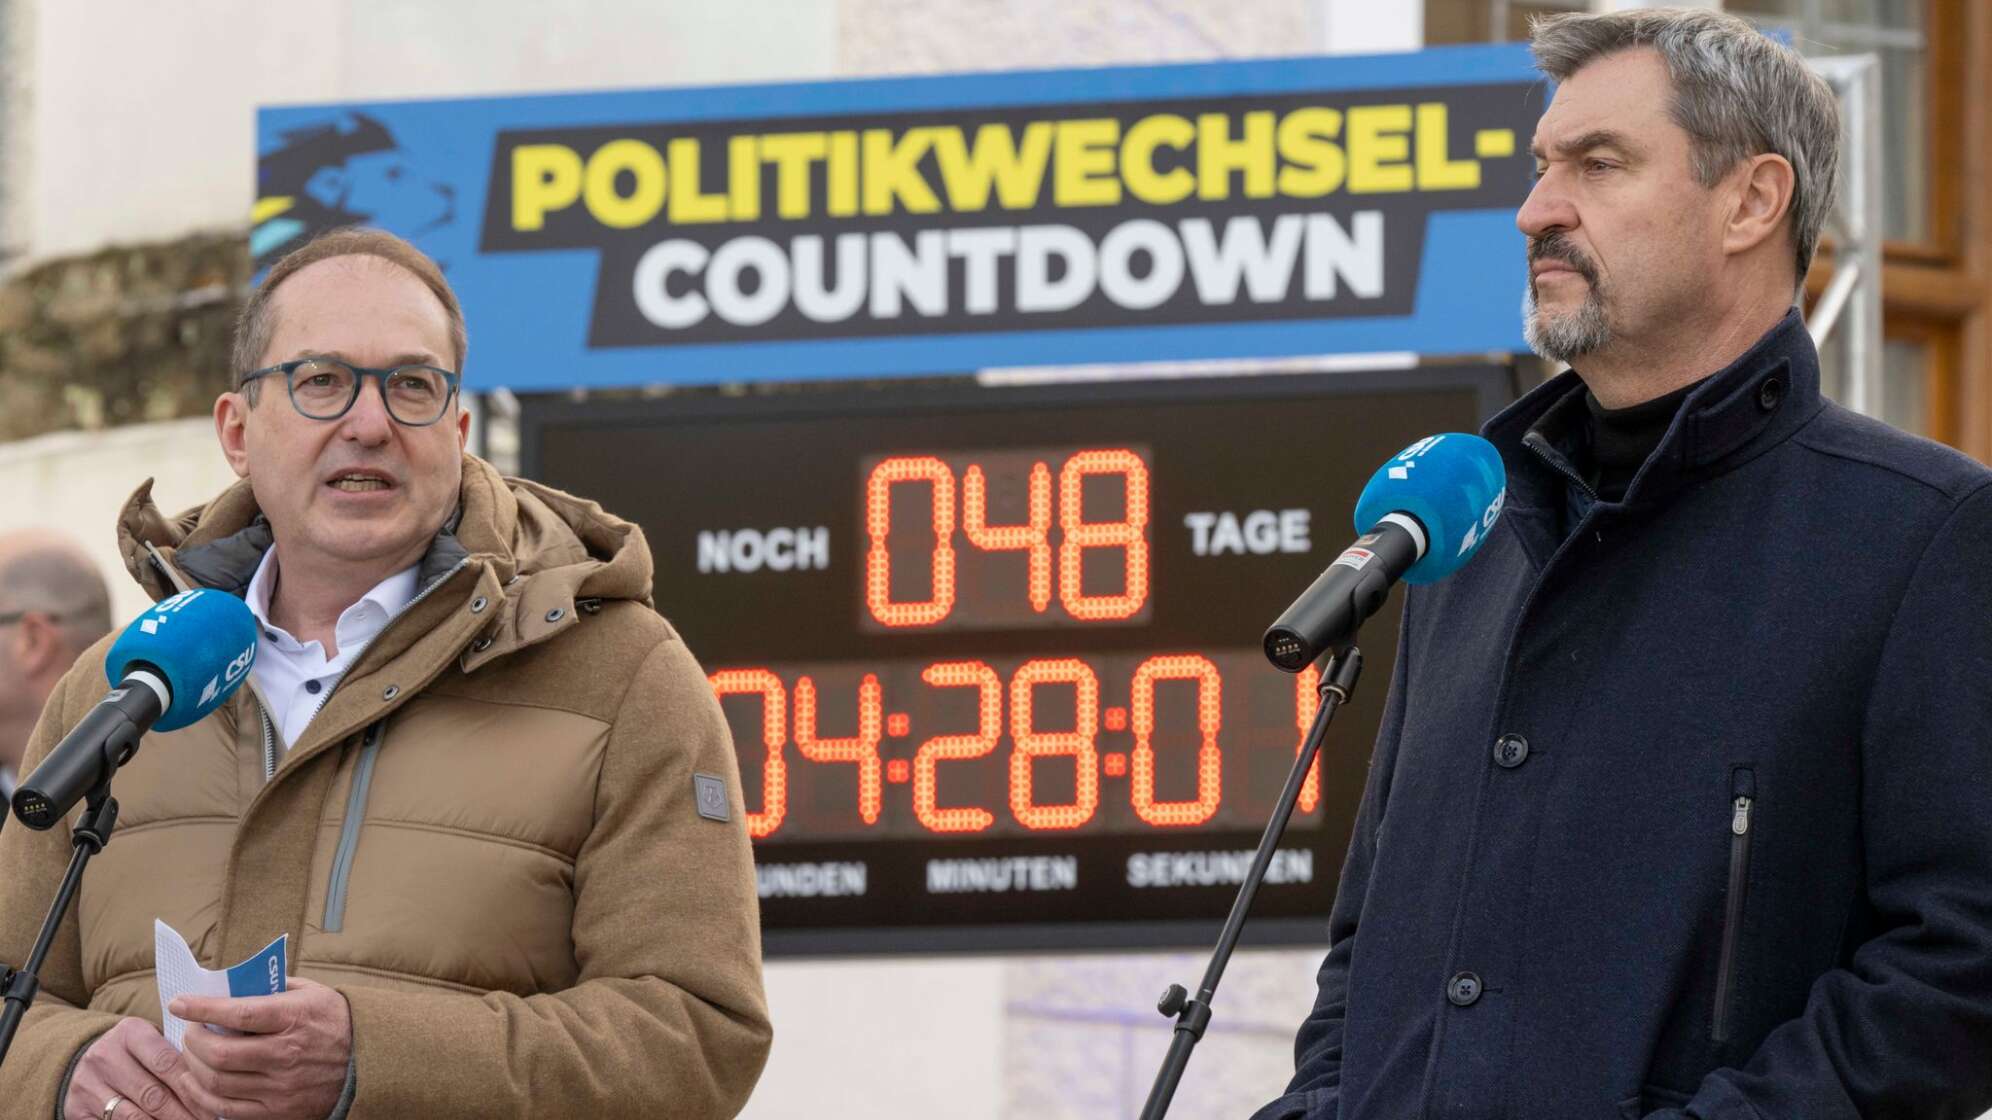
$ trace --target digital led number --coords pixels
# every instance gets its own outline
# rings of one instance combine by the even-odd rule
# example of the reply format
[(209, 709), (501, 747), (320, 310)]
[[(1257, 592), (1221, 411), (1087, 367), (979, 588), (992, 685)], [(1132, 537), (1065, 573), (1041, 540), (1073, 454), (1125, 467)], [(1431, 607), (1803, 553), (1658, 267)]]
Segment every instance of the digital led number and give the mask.
[(761, 812), (747, 812), (746, 817), (750, 838), (762, 839), (772, 835), (780, 828), (786, 814), (786, 765), (783, 752), (787, 737), (786, 692), (780, 679), (767, 669), (732, 669), (713, 673), (709, 679), (716, 695), (721, 698), (730, 695), (758, 695), (762, 706), (762, 739), (765, 752), (762, 768), (763, 788), (763, 808)]
[[(955, 554), (951, 543), (955, 529), (955, 478), (951, 469), (937, 457), (892, 457), (879, 463), (869, 477), (866, 490), (866, 522), (870, 545), (867, 553), (866, 598), (873, 617), (883, 625), (896, 628), (932, 625), (948, 617), (955, 602)], [(916, 602), (895, 602), (891, 597), (891, 557), (887, 547), (891, 524), (891, 500), (895, 483), (924, 482), (932, 484), (932, 529), (935, 541), (931, 557), (932, 592), (928, 600)]]
[[(1311, 666), (1294, 677), (1296, 724), (1299, 736), (1295, 750), (1297, 755), (1304, 749), (1306, 736), (1317, 714), (1319, 702), (1320, 671), (1318, 667)], [(1320, 758), (1318, 752), (1303, 783), (1297, 806), (1302, 813), (1312, 813), (1320, 801)]]
[[(954, 538), (958, 528), (970, 547), (984, 553), (1023, 552), (1027, 564), (1026, 596), (1033, 615), (1046, 615), (1055, 597), (1067, 617), (1080, 622), (1109, 622), (1134, 618), (1148, 603), (1151, 593), (1149, 529), (1151, 472), (1143, 458), (1129, 447), (1078, 450), (1061, 461), (1055, 482), (1049, 463), (1033, 461), (1025, 478), (1025, 513), (1022, 522), (990, 524), (990, 479), (983, 463), (966, 463), (959, 480), (947, 461), (930, 455), (888, 457), (878, 461), (865, 480), (865, 602), (871, 619), (892, 630), (937, 626), (953, 615), (963, 590)], [(910, 483), (926, 487), (931, 511), (930, 588), (925, 599), (894, 599), (892, 535), (894, 502)], [(1104, 521), (1088, 520), (1085, 504), (1086, 479), (1103, 475), (1119, 475), (1125, 496), (1120, 517)], [(1083, 581), (1087, 553), (1119, 549), (1123, 563), (1118, 589), (1087, 594)], [(1060, 538), (1054, 546), (1054, 522)]]
[(986, 551), (1026, 550), (1028, 555), (1028, 593), (1033, 611), (1043, 613), (1049, 606), (1052, 595), (1052, 551), (1050, 541), (1052, 498), (1050, 472), (1045, 462), (1033, 464), (1028, 483), (1028, 512), (1025, 524), (989, 527), (987, 520), (986, 480), (980, 465), (970, 465), (963, 478), (963, 526), (965, 534), (976, 548)]
[(995, 821), (992, 812), (978, 807), (938, 807), (938, 765), (941, 761), (980, 758), (993, 752), (1002, 733), (1002, 688), (999, 676), (991, 667), (977, 660), (931, 664), (922, 672), (923, 681), (938, 688), (975, 688), (979, 690), (979, 720), (976, 734), (944, 736), (929, 739), (918, 748), (913, 764), (913, 802), (915, 814), (922, 825), (936, 833), (970, 833), (985, 830)]
[[(746, 814), (750, 834), (756, 841), (797, 832), (799, 808), (835, 812), (840, 827), (869, 828), (882, 824), (888, 785), (910, 784), (911, 819), (885, 831), (963, 836), (1009, 832), (1069, 832), (1107, 821), (1112, 828), (1182, 829), (1206, 825), (1237, 813), (1227, 806), (1223, 744), (1226, 692), (1218, 660), (1191, 651), (1126, 660), (1126, 706), (1105, 707), (1100, 669), (1091, 660), (1074, 657), (1028, 659), (1007, 673), (980, 659), (894, 664), (856, 680), (853, 704), (832, 705), (857, 725), (849, 735), (825, 737), (821, 727), (821, 687), (813, 669), (802, 669), (785, 690), (785, 675), (770, 667), (728, 668), (709, 677), (716, 696), (749, 698), (758, 703), (757, 728), (741, 720), (742, 771), (753, 766), (749, 738), (760, 737), (761, 810)], [(885, 693), (913, 685), (935, 690), (972, 690), (972, 726), (898, 745), (913, 736), (922, 720), (936, 717), (935, 696), (907, 697), (914, 709), (887, 712)], [(790, 785), (801, 778), (784, 753), (789, 741), (806, 762), (854, 768), (855, 820), (820, 797), (796, 799)], [(1172, 688), (1193, 700), (1194, 755), (1177, 762), (1165, 759), (1161, 698)], [(1243, 713), (1245, 728), (1294, 727), (1303, 738), (1318, 706), (1318, 671), (1311, 669), (1295, 678), (1291, 707), (1272, 725), (1255, 722), (1272, 713)], [(1303, 783), (1298, 809), (1313, 814), (1322, 802), (1319, 758)], [(1041, 779), (1072, 766), (1072, 794), (1048, 803)], [(1106, 813), (1104, 779), (1127, 779), (1126, 809)], [(1182, 788), (1183, 766), (1194, 766), (1194, 797), (1158, 800), (1157, 787)], [(1101, 734), (1129, 736), (1132, 750), (1102, 746)], [(1219, 655), (1258, 661), (1257, 650)], [(799, 827), (813, 830), (805, 810)]]
[(824, 739), (818, 736), (816, 686), (812, 678), (806, 675), (799, 678), (795, 687), (795, 740), (800, 754), (812, 761), (822, 763), (852, 763), (858, 768), (858, 807), (861, 820), (868, 825), (877, 824), (882, 806), (882, 763), (878, 748), (882, 735), (882, 707), (880, 685), (876, 675), (867, 673), (858, 685), (858, 731), (851, 737)]
[[(1013, 815), (1025, 827), (1036, 830), (1061, 830), (1077, 828), (1091, 819), (1099, 806), (1099, 766), (1095, 745), (1098, 723), (1098, 679), (1084, 661), (1069, 659), (1027, 661), (1013, 676), (1011, 686), (1011, 715), (1013, 747), (1011, 762), (1010, 801)], [(1075, 770), (1075, 800), (1070, 805), (1040, 805), (1034, 802), (1032, 764), (1037, 757), (1071, 756)], [(1034, 721), (1034, 691), (1039, 684), (1068, 683), (1075, 685), (1074, 731), (1038, 731)]]
[[(1060, 552), (1060, 594), (1063, 607), (1075, 618), (1088, 621), (1124, 620), (1138, 612), (1148, 596), (1149, 568), (1146, 532), (1149, 503), (1149, 475), (1147, 467), (1131, 450), (1085, 450), (1068, 459), (1060, 473), (1060, 517), (1064, 537)], [(1084, 520), (1083, 482), (1086, 475), (1119, 473), (1125, 477), (1125, 515), (1121, 521), (1093, 523)], [(1123, 590), (1116, 594), (1086, 596), (1081, 587), (1082, 560), (1085, 550), (1123, 548), (1125, 557)]]
[[(1222, 754), (1217, 740), (1221, 725), (1222, 686), (1218, 670), (1208, 659), (1194, 654), (1155, 656), (1142, 663), (1134, 675), (1131, 704), (1135, 745), (1132, 755), (1132, 805), (1138, 817), (1152, 825), (1163, 827), (1195, 826), (1211, 819), (1220, 805), (1222, 786)], [(1153, 737), (1156, 723), (1155, 702), (1157, 683), (1166, 680), (1189, 680), (1197, 685), (1197, 719), (1201, 740), (1197, 754), (1197, 798), (1193, 801), (1159, 801), (1155, 800), (1156, 770)]]

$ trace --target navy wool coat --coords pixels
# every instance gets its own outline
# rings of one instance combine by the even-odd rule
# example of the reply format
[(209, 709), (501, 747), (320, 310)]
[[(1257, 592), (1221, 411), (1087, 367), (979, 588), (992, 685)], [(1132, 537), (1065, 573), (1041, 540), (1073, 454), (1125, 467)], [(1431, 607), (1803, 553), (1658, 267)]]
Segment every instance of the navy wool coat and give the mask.
[(1568, 463), (1529, 432), (1582, 385), (1568, 373), (1531, 392), (1485, 426), (1509, 470), (1508, 508), (1477, 559), (1448, 581), (1410, 591), (1390, 698), (1334, 908), (1316, 1006), (1296, 1039), (1297, 1074), (1261, 1120), (1465, 1120), (1636, 1117), (1773, 1120), (1975, 1117), (1992, 1103), (1992, 470), (1822, 400), (1816, 353), (1795, 311), (1743, 356), (1696, 388), (1620, 502), (1567, 502)]

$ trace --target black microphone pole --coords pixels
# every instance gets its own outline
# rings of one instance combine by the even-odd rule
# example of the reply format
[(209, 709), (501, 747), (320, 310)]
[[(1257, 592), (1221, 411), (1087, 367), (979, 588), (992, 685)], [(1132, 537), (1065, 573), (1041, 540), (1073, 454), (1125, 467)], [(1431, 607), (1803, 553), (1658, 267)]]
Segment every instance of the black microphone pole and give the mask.
[(1361, 671), (1362, 655), (1354, 645), (1332, 652), (1323, 671), (1316, 714), (1262, 837), (1253, 861), (1223, 927), (1195, 999), (1181, 985), (1171, 984), (1157, 1005), (1161, 1014), (1177, 1019), (1171, 1045), (1140, 1116), (1142, 1120), (1163, 1120), (1192, 1052), (1211, 1020), (1211, 1000), (1238, 940), (1252, 902), (1268, 868), (1335, 710), (1350, 698)]
[(104, 767), (101, 777), (87, 795), (85, 810), (72, 830), (73, 855), (65, 875), (43, 923), (28, 960), (19, 971), (0, 964), (0, 1046), (0, 1065), (4, 1062), (22, 1019), (39, 992), (39, 973), (51, 949), (59, 927), (72, 904), (88, 861), (107, 844), (118, 817), (118, 803), (110, 794), (110, 779), (141, 733), (137, 727), (128, 725), (129, 735), (116, 733), (104, 741)]

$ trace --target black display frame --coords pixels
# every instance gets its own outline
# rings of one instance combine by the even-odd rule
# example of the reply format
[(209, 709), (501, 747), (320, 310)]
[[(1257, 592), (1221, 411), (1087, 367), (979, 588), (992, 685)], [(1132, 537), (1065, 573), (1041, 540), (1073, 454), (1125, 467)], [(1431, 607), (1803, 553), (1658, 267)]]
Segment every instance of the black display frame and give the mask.
[[(967, 378), (912, 384), (815, 383), (737, 394), (680, 391), (661, 396), (570, 393), (520, 396), (518, 419), (522, 471), (529, 478), (547, 479), (546, 437), (557, 429), (654, 427), (661, 433), (687, 425), (781, 420), (801, 422), (910, 417), (953, 412), (1215, 402), (1269, 403), (1329, 397), (1470, 392), (1477, 421), (1483, 422), (1516, 397), (1521, 387), (1511, 366), (1489, 363), (1448, 363), (1402, 368), (1320, 372), (986, 384)], [(764, 951), (769, 957), (1188, 948), (1206, 945), (1215, 937), (1233, 892), (1206, 889), (1212, 898), (1209, 917), (1028, 921), (994, 924), (836, 926), (764, 929)], [(1246, 927), (1243, 943), (1255, 945), (1323, 944), (1326, 916), (1341, 867), (1314, 867), (1318, 914), (1255, 918)], [(1399, 595), (1372, 626), (1388, 626), (1388, 638), (1372, 638), (1377, 653), (1394, 649)], [(1361, 691), (1378, 707), (1388, 684), (1388, 669), (1373, 656), (1374, 670)], [(1316, 544), (1323, 564), (1340, 543), (1326, 527)], [(1234, 849), (1257, 841), (1228, 831), (1210, 846)], [(1256, 645), (1258, 619), (1230, 645)], [(612, 495), (586, 493), (610, 509), (616, 509)], [(1098, 845), (1115, 837), (1094, 837), (1082, 842)]]

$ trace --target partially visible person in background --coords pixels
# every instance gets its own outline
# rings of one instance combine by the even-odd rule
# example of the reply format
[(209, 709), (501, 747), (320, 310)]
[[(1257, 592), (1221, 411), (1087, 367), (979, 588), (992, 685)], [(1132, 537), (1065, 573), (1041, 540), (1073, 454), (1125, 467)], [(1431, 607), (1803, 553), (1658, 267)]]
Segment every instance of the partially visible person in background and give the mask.
[[(26, 530), (0, 533), (0, 805), (13, 796), (23, 753), (52, 689), (81, 653), (111, 629), (108, 589), (100, 572), (73, 540), (48, 530)], [(0, 827), (10, 814), (0, 811)]]

